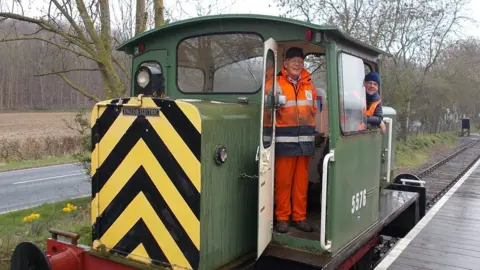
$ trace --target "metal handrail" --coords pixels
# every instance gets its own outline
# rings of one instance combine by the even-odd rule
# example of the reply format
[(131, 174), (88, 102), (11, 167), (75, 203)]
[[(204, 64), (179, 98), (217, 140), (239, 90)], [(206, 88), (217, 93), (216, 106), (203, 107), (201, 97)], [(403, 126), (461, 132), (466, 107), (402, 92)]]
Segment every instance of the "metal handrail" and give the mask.
[(320, 236), (320, 240), (321, 248), (324, 250), (329, 250), (331, 246), (331, 241), (327, 240), (326, 242), (326, 217), (327, 211), (326, 206), (327, 202), (328, 170), (328, 165), (329, 161), (334, 161), (334, 150), (331, 150), (324, 158), (323, 162), (322, 183), (322, 187), (321, 210), (321, 219)]
[(388, 117), (383, 117), (384, 121), (388, 123), (388, 142), (387, 161), (387, 177), (386, 181), (389, 182), (390, 182), (391, 174), (390, 176), (391, 168), (392, 150), (392, 139), (393, 135), (392, 124), (392, 119)]

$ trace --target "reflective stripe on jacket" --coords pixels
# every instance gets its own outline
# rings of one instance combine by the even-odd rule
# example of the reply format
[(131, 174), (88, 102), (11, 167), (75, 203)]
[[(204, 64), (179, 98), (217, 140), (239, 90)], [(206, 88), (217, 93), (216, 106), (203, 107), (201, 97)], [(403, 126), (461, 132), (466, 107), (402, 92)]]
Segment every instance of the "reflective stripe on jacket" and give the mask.
[(283, 68), (277, 78), (276, 94), (283, 94), (286, 98), (286, 104), (281, 106), (276, 113), (276, 147), (275, 151), (277, 156), (293, 156), (314, 155), (315, 123), (314, 118), (317, 110), (316, 103), (316, 89), (311, 79), (310, 74), (307, 70), (303, 69), (299, 80), (296, 85), (288, 79), (285, 68)]

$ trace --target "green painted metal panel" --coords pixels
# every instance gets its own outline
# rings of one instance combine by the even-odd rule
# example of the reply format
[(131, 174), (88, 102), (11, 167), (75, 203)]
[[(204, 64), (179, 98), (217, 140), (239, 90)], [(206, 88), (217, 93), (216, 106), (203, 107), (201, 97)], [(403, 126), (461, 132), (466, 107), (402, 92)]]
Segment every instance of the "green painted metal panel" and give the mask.
[[(202, 118), (202, 128), (201, 169), (202, 185), (200, 231), (200, 269), (215, 269), (232, 261), (246, 254), (256, 250), (257, 222), (256, 214), (257, 202), (257, 179), (252, 179), (241, 177), (242, 172), (250, 176), (257, 175), (258, 166), (255, 160), (256, 151), (259, 141), (259, 106), (255, 105), (225, 104), (218, 104), (205, 101), (201, 102), (192, 102), (198, 109)], [(228, 154), (226, 163), (218, 166), (214, 160), (214, 151), (219, 144), (226, 147)]]
[(358, 135), (354, 135), (347, 137), (341, 137), (336, 141), (335, 152), (335, 160), (332, 164), (329, 171), (330, 176), (329, 187), (328, 235), (332, 242), (331, 252), (335, 253), (350, 241), (360, 234), (377, 221), (379, 210), (379, 197), (381, 145), (381, 136), (379, 132)]

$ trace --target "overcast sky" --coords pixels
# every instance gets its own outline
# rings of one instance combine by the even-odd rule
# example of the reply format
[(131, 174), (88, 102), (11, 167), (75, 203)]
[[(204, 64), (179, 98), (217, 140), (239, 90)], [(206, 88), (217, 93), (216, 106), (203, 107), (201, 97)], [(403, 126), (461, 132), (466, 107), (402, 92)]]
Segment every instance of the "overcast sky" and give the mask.
[[(211, 3), (218, 3), (223, 14), (224, 13), (250, 13), (272, 15), (278, 15), (279, 11), (273, 3), (273, 0), (200, 0), (195, 0), (192, 2), (201, 3), (205, 6)], [(39, 8), (45, 8), (49, 0), (22, 0), (26, 15), (40, 15)], [(466, 12), (466, 15), (480, 22), (480, 0), (472, 0)], [(191, 4), (192, 0), (184, 0), (181, 2), (188, 2), (182, 6), (188, 15), (183, 14), (182, 17), (191, 17), (196, 16), (195, 6)], [(464, 28), (464, 34), (474, 36), (480, 39), (479, 25), (469, 25)], [(174, 7), (178, 0), (163, 0), (166, 7), (171, 9)], [(1, 7), (0, 8), (4, 10), (11, 4), (12, 0), (0, 0)], [(111, 0), (111, 3), (115, 3), (118, 1), (125, 1), (123, 0)]]

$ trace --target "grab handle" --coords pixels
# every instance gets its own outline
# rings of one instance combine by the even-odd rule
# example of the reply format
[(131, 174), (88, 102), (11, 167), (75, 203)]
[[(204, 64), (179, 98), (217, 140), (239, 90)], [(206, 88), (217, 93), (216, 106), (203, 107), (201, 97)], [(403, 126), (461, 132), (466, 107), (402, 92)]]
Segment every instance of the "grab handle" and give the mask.
[(321, 217), (320, 240), (321, 248), (324, 250), (329, 250), (331, 246), (331, 241), (326, 239), (326, 219), (327, 209), (326, 207), (327, 201), (328, 167), (329, 161), (334, 161), (334, 150), (331, 150), (324, 158), (323, 162), (322, 183), (322, 187), (321, 210)]
[(65, 237), (70, 238), (71, 242), (71, 244), (76, 246), (80, 237), (81, 236), (75, 233), (69, 232), (68, 232), (61, 230), (51, 228), (49, 231), (51, 234), (51, 238), (57, 241), (58, 235)]
[(388, 117), (384, 117), (383, 119), (388, 125), (388, 142), (387, 161), (387, 172), (386, 181), (389, 182), (390, 182), (391, 174), (390, 176), (391, 169), (392, 149), (392, 139), (393, 135), (392, 124), (392, 119)]

